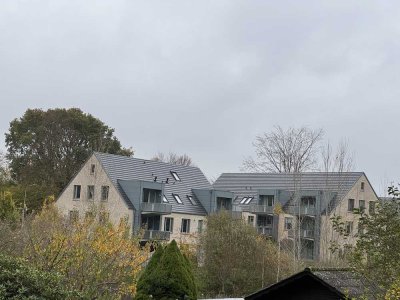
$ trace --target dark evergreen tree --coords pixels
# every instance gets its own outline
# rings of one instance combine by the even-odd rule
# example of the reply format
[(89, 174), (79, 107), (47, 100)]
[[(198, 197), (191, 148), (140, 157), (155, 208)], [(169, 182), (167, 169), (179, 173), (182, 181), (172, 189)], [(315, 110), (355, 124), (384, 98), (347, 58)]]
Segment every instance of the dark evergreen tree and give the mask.
[[(191, 267), (188, 260), (183, 256), (179, 249), (174, 239), (164, 250), (154, 254), (152, 260), (139, 280), (136, 300), (150, 299), (150, 294), (152, 299), (158, 299), (162, 300), (171, 299), (197, 299), (197, 291), (194, 278)], [(157, 263), (156, 267), (153, 266)]]

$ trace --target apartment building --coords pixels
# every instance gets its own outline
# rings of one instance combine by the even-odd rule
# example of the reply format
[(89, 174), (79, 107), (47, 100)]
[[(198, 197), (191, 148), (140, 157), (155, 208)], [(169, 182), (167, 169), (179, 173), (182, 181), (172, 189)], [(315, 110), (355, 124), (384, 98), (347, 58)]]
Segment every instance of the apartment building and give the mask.
[[(143, 229), (143, 241), (152, 240), (176, 240), (185, 243), (192, 243), (198, 233), (204, 229), (206, 216), (222, 210), (229, 211), (234, 218), (243, 219), (251, 225), (257, 228), (258, 232), (279, 242), (281, 246), (296, 249), (299, 257), (315, 260), (325, 260), (344, 253), (346, 246), (354, 244), (361, 229), (358, 225), (358, 215), (354, 213), (354, 209), (359, 209), (372, 214), (379, 199), (363, 172), (338, 173), (307, 173), (293, 174), (277, 173), (273, 174), (261, 173), (223, 173), (212, 186), (199, 168), (102, 153), (93, 153), (58, 198), (56, 205), (66, 215), (73, 219), (82, 219), (95, 211), (100, 221), (109, 220), (116, 225), (122, 220), (127, 221), (133, 233)], [(346, 234), (341, 236), (333, 230), (332, 217), (339, 217)], [(337, 247), (335, 252), (330, 251), (333, 247)]]
[(198, 232), (203, 231), (204, 221), (207, 214), (223, 209), (230, 209), (231, 205), (226, 202), (223, 197), (227, 196), (232, 197), (232, 193), (215, 191), (200, 169), (196, 167), (183, 166), (148, 160), (102, 153), (93, 153), (57, 199), (56, 204), (60, 211), (72, 219), (81, 219), (95, 211), (100, 221), (108, 220), (115, 224), (123, 220), (127, 221), (132, 231), (144, 230), (143, 240), (175, 240), (187, 243), (192, 242)]
[[(282, 246), (297, 250), (299, 257), (312, 260), (327, 260), (344, 254), (346, 247), (355, 243), (359, 232), (363, 230), (358, 224), (359, 215), (355, 213), (356, 208), (367, 213), (374, 213), (378, 198), (366, 176), (363, 172), (344, 172), (340, 173), (276, 173), (272, 174), (262, 173), (223, 173), (212, 186), (217, 189), (232, 192), (233, 206), (242, 211), (242, 216), (262, 234), (280, 242)], [(346, 233), (341, 235), (333, 229), (332, 217), (337, 219)]]

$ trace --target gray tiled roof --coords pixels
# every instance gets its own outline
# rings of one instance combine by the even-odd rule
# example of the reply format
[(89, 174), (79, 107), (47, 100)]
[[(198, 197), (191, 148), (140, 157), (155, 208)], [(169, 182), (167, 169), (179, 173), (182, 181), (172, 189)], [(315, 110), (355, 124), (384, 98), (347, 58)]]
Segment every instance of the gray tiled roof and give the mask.
[(376, 299), (378, 292), (382, 292), (378, 285), (362, 276), (356, 273), (352, 270), (346, 269), (311, 269), (312, 273), (329, 284), (350, 297), (368, 297), (365, 299)]
[[(224, 173), (217, 179), (213, 185), (215, 189), (231, 191), (235, 193), (236, 198), (235, 205), (244, 197), (249, 196), (253, 196), (256, 201), (258, 190), (266, 189), (292, 191), (299, 190), (308, 191), (312, 190), (317, 191), (321, 190), (324, 191), (334, 192), (338, 194), (337, 199), (339, 200), (343, 198), (354, 185), (357, 181), (365, 173), (361, 172), (323, 173), (325, 172), (306, 172), (302, 173)], [(254, 199), (251, 203), (255, 203)]]
[[(165, 185), (164, 192), (167, 199), (172, 206), (172, 212), (205, 215), (205, 210), (192, 192), (192, 189), (211, 189), (211, 186), (205, 176), (199, 168), (193, 167), (170, 164), (162, 162), (141, 159), (130, 157), (101, 153), (95, 152), (94, 154), (100, 162), (107, 173), (110, 179), (121, 194), (130, 208), (134, 208), (132, 203), (128, 198), (118, 183), (117, 180), (139, 180), (153, 182), (155, 176), (157, 176), (157, 182), (165, 182), (168, 177), (170, 182)], [(178, 194), (184, 204), (179, 204), (172, 198), (172, 193)], [(177, 173), (182, 181), (175, 181), (170, 172), (173, 171)], [(192, 205), (186, 195), (191, 195), (195, 200), (198, 205)]]

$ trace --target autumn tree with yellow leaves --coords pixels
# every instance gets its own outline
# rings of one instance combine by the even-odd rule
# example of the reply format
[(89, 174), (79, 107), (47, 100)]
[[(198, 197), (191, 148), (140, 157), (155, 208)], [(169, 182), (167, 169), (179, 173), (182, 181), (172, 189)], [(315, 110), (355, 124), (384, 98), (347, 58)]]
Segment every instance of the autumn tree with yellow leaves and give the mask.
[(95, 212), (84, 220), (73, 222), (66, 220), (52, 205), (45, 208), (34, 218), (24, 225), (24, 230), (15, 231), (14, 234), (20, 234), (20, 238), (14, 238), (15, 241), (23, 241), (23, 246), (20, 255), (38, 269), (44, 271), (56, 272), (62, 275), (68, 288), (79, 292), (89, 299), (119, 299), (124, 295), (133, 295), (136, 291), (136, 283), (138, 275), (148, 257), (148, 250), (140, 247), (139, 240), (130, 234), (126, 222), (121, 222), (117, 227), (110, 224), (102, 224), (97, 221)]

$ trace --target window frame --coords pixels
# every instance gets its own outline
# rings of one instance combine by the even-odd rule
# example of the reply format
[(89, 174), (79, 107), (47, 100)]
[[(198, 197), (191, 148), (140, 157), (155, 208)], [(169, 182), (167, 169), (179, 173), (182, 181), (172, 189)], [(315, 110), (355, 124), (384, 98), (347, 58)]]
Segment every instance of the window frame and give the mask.
[[(164, 220), (164, 231), (167, 232), (173, 233), (173, 230), (174, 218), (170, 217), (165, 217)], [(169, 224), (169, 229), (171, 230), (167, 230), (167, 220)]]
[[(288, 231), (293, 229), (293, 218), (291, 217), (285, 217), (284, 220), (284, 230), (287, 230)], [(290, 229), (289, 227), (288, 225), (290, 225)], [(287, 221), (291, 220), (290, 221), (290, 222)]]
[[(353, 212), (355, 207), (355, 199), (353, 198), (349, 198), (348, 200), (348, 204), (347, 202), (348, 206), (347, 211), (349, 212)], [(352, 202), (352, 206), (350, 206), (350, 202)]]
[[(181, 227), (180, 232), (185, 234), (186, 232), (186, 234), (190, 233), (190, 223), (191, 219), (187, 219), (183, 218), (181, 220)], [(184, 228), (186, 228), (186, 231), (184, 231)], [(186, 226), (185, 224), (186, 222)]]
[(90, 175), (94, 175), (95, 173), (95, 169), (96, 165), (95, 164), (91, 164), (90, 169)]
[[(87, 200), (93, 201), (95, 197), (95, 186), (93, 185), (88, 185), (87, 188)], [(92, 197), (88, 197), (90, 196), (90, 190), (92, 187)]]
[(197, 205), (195, 201), (194, 200), (193, 196), (189, 195), (187, 195), (187, 197), (189, 201), (192, 205)]
[(82, 188), (81, 190), (81, 185), (74, 185), (73, 188), (73, 200), (80, 200), (81, 198), (81, 194)]
[(79, 221), (79, 211), (75, 209), (76, 210), (70, 210), (69, 213), (69, 219), (70, 223), (75, 223)]
[[(109, 186), (107, 185), (102, 185), (101, 188), (101, 201), (107, 202), (109, 198)], [(105, 194), (104, 193), (105, 189), (107, 191), (106, 194)], [(107, 195), (105, 196), (103, 195)]]
[(204, 220), (198, 220), (198, 224), (197, 231), (198, 233), (202, 233), (204, 229)]

